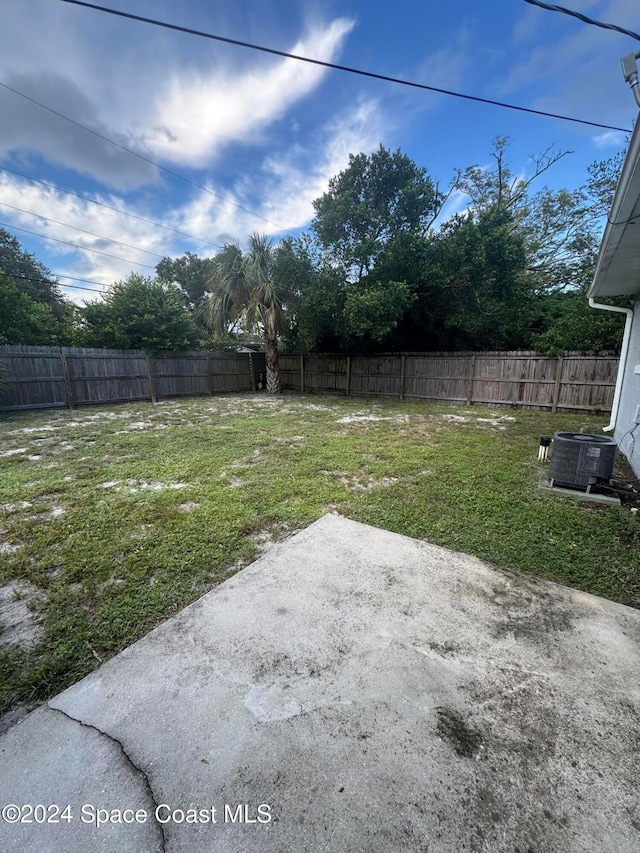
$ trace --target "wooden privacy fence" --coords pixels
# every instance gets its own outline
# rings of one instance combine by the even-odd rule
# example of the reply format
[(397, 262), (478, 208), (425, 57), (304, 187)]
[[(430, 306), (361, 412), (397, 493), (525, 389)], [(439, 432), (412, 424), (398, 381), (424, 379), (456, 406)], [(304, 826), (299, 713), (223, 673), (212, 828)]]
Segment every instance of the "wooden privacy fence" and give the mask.
[[(610, 413), (619, 358), (570, 354), (556, 359), (535, 353), (510, 352), (459, 353), (401, 354), (368, 356), (312, 354), (300, 356), (279, 356), (283, 389), (375, 397), (440, 400), (445, 402), (498, 404), (558, 411)], [(188, 352), (155, 359), (142, 351), (125, 351), (79, 348), (16, 346), (0, 346), (0, 364), (8, 373), (7, 389), (0, 394), (0, 411), (75, 406), (223, 393), (255, 389), (259, 374), (265, 372), (264, 353)]]
[(7, 387), (0, 395), (0, 411), (58, 407), (69, 407), (105, 403), (147, 400), (155, 401), (161, 398), (255, 390), (258, 375), (265, 372), (264, 355), (259, 353), (209, 352), (186, 352), (160, 358), (152, 357), (142, 351), (121, 351), (100, 349), (0, 345), (0, 366), (7, 375)]
[(528, 352), (481, 352), (465, 353), (398, 354), (373, 356), (335, 355), (316, 354), (279, 357), (283, 388), (307, 391), (342, 393), (357, 396), (439, 400), (467, 404), (479, 403), (508, 405), (553, 411), (609, 413), (611, 409), (619, 358), (615, 357), (570, 354), (556, 358)]

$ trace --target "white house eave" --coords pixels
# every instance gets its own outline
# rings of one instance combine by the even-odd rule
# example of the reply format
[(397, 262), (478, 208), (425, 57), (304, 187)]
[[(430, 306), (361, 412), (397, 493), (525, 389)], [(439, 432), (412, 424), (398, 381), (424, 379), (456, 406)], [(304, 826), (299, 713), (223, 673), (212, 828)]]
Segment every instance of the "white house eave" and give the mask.
[(592, 297), (632, 294), (640, 291), (640, 122), (637, 122), (631, 138), (600, 247), (595, 274), (588, 296)]

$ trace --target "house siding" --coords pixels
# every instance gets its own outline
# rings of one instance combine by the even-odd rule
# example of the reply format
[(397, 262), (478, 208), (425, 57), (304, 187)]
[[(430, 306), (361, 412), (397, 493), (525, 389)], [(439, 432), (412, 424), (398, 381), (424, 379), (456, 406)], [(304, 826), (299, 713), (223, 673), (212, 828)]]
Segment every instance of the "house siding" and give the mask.
[(634, 428), (636, 407), (640, 404), (640, 373), (635, 372), (636, 367), (640, 372), (640, 294), (634, 306), (629, 348), (615, 432), (615, 439), (618, 443), (620, 449), (628, 459), (636, 475), (640, 478), (640, 425), (635, 431), (632, 437), (628, 432)]

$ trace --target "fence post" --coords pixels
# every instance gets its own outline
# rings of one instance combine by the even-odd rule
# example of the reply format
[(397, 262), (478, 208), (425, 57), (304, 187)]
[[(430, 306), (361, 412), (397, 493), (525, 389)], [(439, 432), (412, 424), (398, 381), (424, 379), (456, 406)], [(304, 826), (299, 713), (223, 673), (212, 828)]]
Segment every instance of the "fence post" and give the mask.
[(210, 396), (213, 396), (214, 393), (213, 386), (212, 361), (211, 352), (207, 351), (206, 356), (207, 384)]
[(561, 387), (561, 381), (563, 365), (563, 356), (559, 356), (558, 361), (557, 370), (553, 395), (552, 408), (552, 414), (557, 412), (559, 396)]
[(401, 365), (400, 388), (400, 400), (404, 400), (405, 384), (405, 376), (406, 356), (403, 354), (401, 357)]
[(251, 383), (251, 389), (253, 393), (257, 390), (255, 374), (255, 367), (253, 357), (253, 351), (249, 355), (249, 363)]
[(157, 403), (155, 389), (153, 380), (151, 358), (147, 352), (146, 356), (147, 376), (148, 380), (150, 397), (153, 404)]
[(72, 389), (66, 357), (61, 347), (60, 352), (61, 365), (65, 387), (65, 391), (68, 407), (70, 410), (74, 409), (74, 402), (72, 393)]
[(351, 386), (351, 356), (347, 354), (346, 377), (346, 396), (350, 396)]
[(304, 394), (304, 354), (301, 353), (300, 358), (300, 377), (301, 389), (301, 393)]
[(473, 386), (474, 382), (475, 370), (476, 356), (472, 354), (470, 361), (469, 374), (467, 388), (467, 395), (466, 404), (471, 406), (473, 399)]

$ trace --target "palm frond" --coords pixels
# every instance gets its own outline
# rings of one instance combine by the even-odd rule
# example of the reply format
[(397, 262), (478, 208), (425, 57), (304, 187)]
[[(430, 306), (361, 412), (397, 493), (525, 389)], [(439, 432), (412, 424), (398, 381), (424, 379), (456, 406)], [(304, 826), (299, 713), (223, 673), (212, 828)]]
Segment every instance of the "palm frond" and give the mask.
[(236, 243), (225, 243), (221, 251), (214, 259), (213, 268), (209, 281), (211, 294), (205, 306), (205, 313), (208, 325), (218, 333), (223, 333), (227, 331), (230, 324), (234, 323), (244, 310), (249, 292), (248, 282), (245, 273), (245, 260), (240, 246)]
[(209, 283), (211, 294), (206, 305), (207, 322), (218, 334), (227, 331), (241, 317), (247, 329), (259, 329), (264, 334), (266, 317), (271, 328), (280, 329), (284, 316), (281, 292), (273, 276), (273, 243), (267, 235), (254, 233), (249, 237), (247, 253), (243, 253), (237, 242), (225, 243), (221, 251), (214, 259), (213, 271)]

